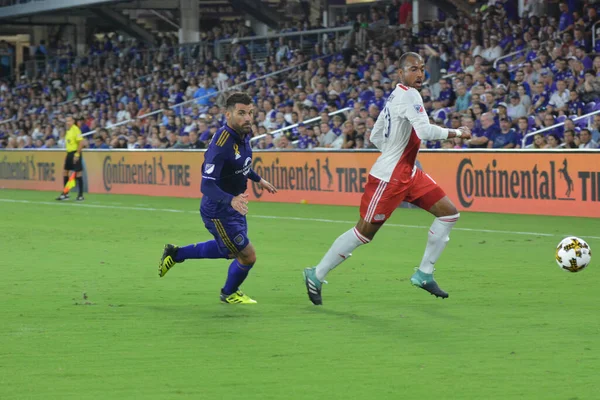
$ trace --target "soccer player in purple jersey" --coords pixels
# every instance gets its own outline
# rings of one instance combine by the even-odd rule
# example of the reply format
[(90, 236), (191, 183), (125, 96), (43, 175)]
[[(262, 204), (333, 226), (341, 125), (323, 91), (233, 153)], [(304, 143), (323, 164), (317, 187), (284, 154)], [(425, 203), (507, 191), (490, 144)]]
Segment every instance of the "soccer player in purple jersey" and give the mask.
[(247, 235), (247, 226), (246, 215), (248, 211), (247, 202), (247, 180), (251, 179), (270, 193), (276, 193), (276, 188), (252, 170), (252, 149), (250, 143), (254, 113), (254, 107), (251, 97), (244, 93), (234, 93), (226, 100), (226, 123), (214, 136), (205, 154), (205, 158), (202, 168), (202, 178), (201, 189), (203, 196), (201, 202), (200, 213), (206, 229), (214, 236), (214, 240), (180, 247), (172, 244), (166, 244), (159, 265), (159, 276), (163, 277), (175, 264), (183, 262), (188, 259), (232, 259), (225, 284), (221, 290), (220, 301), (231, 304), (252, 304), (257, 302), (239, 290), (256, 260), (255, 250)]

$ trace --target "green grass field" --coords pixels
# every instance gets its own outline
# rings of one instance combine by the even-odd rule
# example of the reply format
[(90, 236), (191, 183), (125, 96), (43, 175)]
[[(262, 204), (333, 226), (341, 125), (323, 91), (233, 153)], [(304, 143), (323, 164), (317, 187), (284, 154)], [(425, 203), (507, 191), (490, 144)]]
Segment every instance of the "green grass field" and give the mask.
[(301, 274), (302, 268), (316, 264), (334, 239), (357, 220), (358, 207), (251, 203), (248, 226), (259, 259), (243, 289), (260, 303), (254, 306), (230, 306), (217, 301), (229, 262), (222, 260), (192, 260), (176, 266), (165, 278), (158, 278), (157, 265), (165, 242), (184, 244), (211, 239), (199, 219), (197, 200), (90, 194), (84, 204), (54, 202), (55, 193), (0, 190), (2, 261), (0, 289), (0, 399), (310, 399), (598, 399), (600, 359), (598, 297), (600, 266), (594, 263), (578, 275), (560, 271), (553, 258), (555, 246), (564, 235), (573, 234), (588, 240), (592, 249), (600, 249), (600, 221), (592, 219), (463, 213), (437, 266), (436, 279), (451, 297), (443, 301), (411, 286), (408, 279), (420, 261), (432, 218), (424, 211), (400, 208), (371, 244), (362, 248), (329, 275), (322, 308), (308, 302)]

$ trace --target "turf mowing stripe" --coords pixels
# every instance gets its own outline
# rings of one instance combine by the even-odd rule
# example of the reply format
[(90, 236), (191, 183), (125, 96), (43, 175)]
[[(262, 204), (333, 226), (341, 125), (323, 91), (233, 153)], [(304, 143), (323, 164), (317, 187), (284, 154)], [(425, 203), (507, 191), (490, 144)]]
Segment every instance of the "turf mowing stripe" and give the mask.
[[(91, 208), (143, 211), (178, 213), (189, 213), (198, 214), (198, 211), (157, 208), (108, 205), (70, 202), (69, 201), (53, 202), (35, 201), (12, 199), (4, 199), (0, 198), (0, 202), (11, 203), (17, 203), (41, 205), (68, 206)], [(562, 234), (555, 234), (535, 232), (499, 230), (453, 227), (454, 231), (476, 232), (481, 233), (509, 234), (531, 236), (558, 237), (565, 237), (570, 235)], [(318, 218), (279, 216), (258, 215), (248, 214), (249, 217), (255, 218), (316, 222), (346, 224), (355, 224), (357, 221), (334, 220)], [(384, 226), (414, 229), (428, 229), (430, 226), (410, 225), (387, 223)], [(586, 236), (586, 238), (595, 239), (600, 239), (598, 236)]]

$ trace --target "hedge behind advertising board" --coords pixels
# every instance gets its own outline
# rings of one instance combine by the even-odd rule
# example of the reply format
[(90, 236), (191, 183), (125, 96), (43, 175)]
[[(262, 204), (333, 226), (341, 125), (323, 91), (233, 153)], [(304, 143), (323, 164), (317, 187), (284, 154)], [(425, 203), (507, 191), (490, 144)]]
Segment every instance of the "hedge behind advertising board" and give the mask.
[[(600, 217), (600, 152), (580, 151), (546, 152), (521, 151), (511, 152), (477, 152), (463, 151), (441, 152), (422, 152), (418, 158), (424, 170), (441, 185), (460, 210), (508, 213)], [(253, 201), (298, 202), (304, 200), (313, 204), (330, 204), (358, 206), (371, 166), (379, 155), (375, 152), (277, 152), (264, 151), (254, 153), (253, 169), (277, 187), (280, 192), (274, 196), (264, 192), (255, 184), (250, 181), (248, 193)], [(89, 192), (187, 197), (200, 197), (201, 167), (204, 153), (193, 151), (85, 151), (84, 158)], [(60, 190), (64, 152), (52, 151), (2, 151), (0, 155), (0, 187), (45, 190)]]

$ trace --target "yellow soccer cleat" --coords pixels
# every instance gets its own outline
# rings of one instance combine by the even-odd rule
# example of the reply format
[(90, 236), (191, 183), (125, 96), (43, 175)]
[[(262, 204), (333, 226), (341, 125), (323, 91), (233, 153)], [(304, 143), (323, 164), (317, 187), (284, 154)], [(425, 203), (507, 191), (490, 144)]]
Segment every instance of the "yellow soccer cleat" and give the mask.
[(158, 273), (159, 277), (163, 277), (176, 263), (174, 259), (177, 253), (178, 247), (171, 244), (165, 245), (163, 254), (159, 263)]
[(256, 304), (257, 302), (239, 290), (229, 295), (226, 295), (222, 292), (220, 296), (220, 300), (225, 303), (232, 304)]

